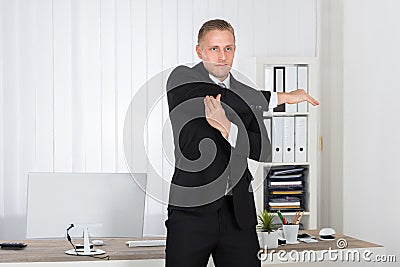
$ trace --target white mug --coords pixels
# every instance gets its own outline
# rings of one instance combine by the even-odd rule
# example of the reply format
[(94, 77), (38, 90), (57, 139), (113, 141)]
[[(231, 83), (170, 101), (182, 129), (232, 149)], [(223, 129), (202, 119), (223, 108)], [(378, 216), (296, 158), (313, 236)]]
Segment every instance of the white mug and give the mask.
[(297, 242), (297, 237), (299, 229), (299, 225), (298, 224), (292, 225), (288, 224), (290, 225), (283, 225), (283, 233), (286, 240), (286, 244), (296, 244)]

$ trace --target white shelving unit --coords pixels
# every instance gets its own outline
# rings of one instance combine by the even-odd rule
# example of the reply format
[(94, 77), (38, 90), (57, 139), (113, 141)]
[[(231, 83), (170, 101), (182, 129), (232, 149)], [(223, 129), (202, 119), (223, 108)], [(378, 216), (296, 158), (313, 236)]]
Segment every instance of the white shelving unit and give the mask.
[[(304, 190), (306, 202), (306, 209), (302, 221), (305, 229), (314, 229), (317, 227), (318, 209), (318, 191), (319, 159), (320, 148), (319, 125), (319, 112), (318, 107), (313, 107), (309, 104), (308, 112), (296, 113), (298, 112), (266, 112), (263, 117), (286, 117), (307, 116), (307, 162), (259, 163), (249, 160), (250, 169), (254, 176), (253, 187), (257, 211), (263, 210), (264, 194), (264, 189), (263, 182), (267, 174), (264, 171), (265, 167), (289, 165), (304, 166), (309, 170), (306, 173)], [(263, 90), (272, 90), (272, 88), (265, 88), (265, 67), (268, 65), (280, 66), (291, 65), (308, 65), (308, 93), (319, 100), (319, 95), (317, 73), (318, 68), (316, 58), (261, 58), (257, 57), (255, 58), (238, 59), (236, 67), (242, 75), (245, 75), (251, 81), (256, 84), (258, 89)], [(296, 214), (293, 212), (288, 212), (283, 214), (290, 218)]]

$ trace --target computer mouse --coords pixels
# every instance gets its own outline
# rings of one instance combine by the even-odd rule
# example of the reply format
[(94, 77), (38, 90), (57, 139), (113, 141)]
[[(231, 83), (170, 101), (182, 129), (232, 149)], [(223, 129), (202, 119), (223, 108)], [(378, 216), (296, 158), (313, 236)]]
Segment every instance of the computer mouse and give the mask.
[(103, 245), (103, 241), (101, 240), (93, 240), (92, 243), (96, 246), (102, 246)]
[(336, 233), (334, 229), (332, 228), (322, 228), (319, 233), (321, 241), (322, 240), (330, 240), (335, 239), (334, 234)]

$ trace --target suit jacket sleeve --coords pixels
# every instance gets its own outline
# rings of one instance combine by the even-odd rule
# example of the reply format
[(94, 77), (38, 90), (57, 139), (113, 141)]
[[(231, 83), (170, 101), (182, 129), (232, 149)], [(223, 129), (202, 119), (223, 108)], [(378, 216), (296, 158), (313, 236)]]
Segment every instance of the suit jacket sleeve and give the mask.
[[(197, 74), (196, 72), (189, 68), (184, 66), (178, 66), (171, 74), (167, 82), (167, 87), (168, 101), (170, 104), (170, 110), (171, 110), (180, 104), (184, 104), (181, 106), (186, 112), (193, 113), (197, 113), (199, 109), (204, 111), (203, 102), (203, 98), (208, 95), (216, 97), (219, 94), (221, 94), (221, 100), (233, 110), (237, 113), (246, 113), (251, 112), (251, 107), (256, 107), (267, 112), (270, 95), (270, 91), (259, 91), (249, 87), (245, 86), (235, 91), (227, 89), (223, 89), (219, 86), (211, 82), (207, 78)], [(191, 102), (186, 105), (184, 103), (187, 101)], [(196, 99), (200, 101), (192, 101)]]
[(238, 126), (238, 132), (235, 147), (232, 147), (232, 153), (235, 155), (245, 157), (252, 159), (256, 161), (265, 162), (271, 162), (271, 143), (269, 138), (264, 124), (262, 115), (262, 111), (257, 110), (250, 114), (245, 114), (249, 118), (250, 116), (250, 123), (245, 123), (238, 116), (230, 114), (230, 120)]

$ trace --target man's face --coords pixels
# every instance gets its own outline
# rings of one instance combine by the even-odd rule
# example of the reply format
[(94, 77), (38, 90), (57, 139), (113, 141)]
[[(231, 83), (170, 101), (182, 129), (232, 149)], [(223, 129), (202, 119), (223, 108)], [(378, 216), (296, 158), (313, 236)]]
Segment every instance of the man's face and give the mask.
[(217, 78), (222, 81), (227, 77), (232, 66), (236, 47), (233, 35), (230, 31), (226, 30), (213, 30), (206, 33), (199, 45), (196, 46), (196, 51), (199, 58), (203, 60), (204, 65), (208, 72)]

